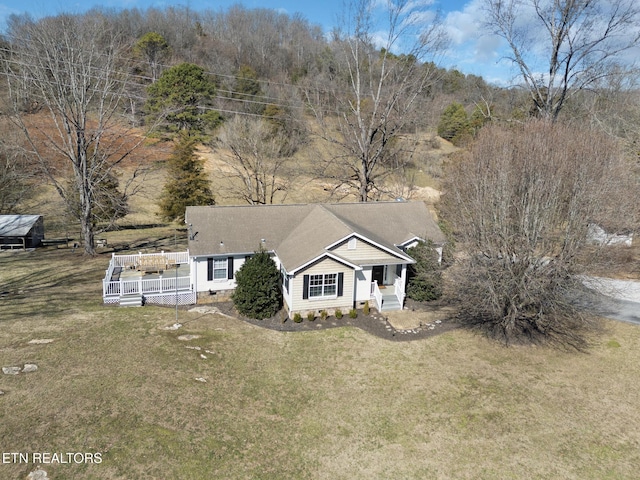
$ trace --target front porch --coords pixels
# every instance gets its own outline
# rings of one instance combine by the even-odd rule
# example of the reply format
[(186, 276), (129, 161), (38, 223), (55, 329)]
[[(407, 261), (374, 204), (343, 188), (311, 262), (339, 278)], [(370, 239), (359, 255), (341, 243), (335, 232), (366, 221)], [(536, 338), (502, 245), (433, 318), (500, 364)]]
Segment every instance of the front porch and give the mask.
[(103, 303), (108, 304), (118, 304), (122, 306), (140, 306), (144, 304), (175, 305), (187, 305), (196, 303), (196, 294), (192, 285), (188, 250), (187, 252), (165, 252), (149, 254), (125, 255), (113, 255), (103, 281)]
[(404, 304), (405, 294), (406, 265), (400, 264), (395, 265), (381, 265), (372, 267), (372, 278), (370, 296), (370, 301), (374, 302), (374, 306), (379, 312), (386, 311), (402, 310)]

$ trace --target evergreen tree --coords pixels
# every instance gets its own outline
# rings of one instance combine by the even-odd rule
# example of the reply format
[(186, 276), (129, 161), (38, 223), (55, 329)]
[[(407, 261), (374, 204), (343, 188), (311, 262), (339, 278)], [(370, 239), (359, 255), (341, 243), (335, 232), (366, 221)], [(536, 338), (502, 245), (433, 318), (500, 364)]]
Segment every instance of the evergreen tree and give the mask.
[(162, 61), (167, 58), (171, 50), (168, 44), (163, 36), (156, 32), (148, 32), (142, 36), (134, 46), (134, 52), (138, 55), (144, 58), (149, 65), (150, 71), (153, 83), (157, 80)]
[(186, 132), (182, 132), (167, 165), (167, 180), (163, 189), (159, 204), (161, 216), (166, 220), (184, 220), (186, 206), (211, 205), (216, 203), (212, 192), (210, 183), (204, 171), (203, 163), (195, 154), (197, 140)]
[(239, 99), (245, 102), (242, 108), (249, 113), (262, 114), (265, 108), (260, 97), (262, 94), (262, 90), (258, 80), (258, 76), (255, 70), (249, 66), (243, 65), (238, 71), (233, 89), (233, 98)]
[(248, 259), (236, 273), (236, 279), (237, 285), (232, 297), (235, 306), (241, 314), (251, 318), (260, 319), (267, 318), (275, 315), (282, 305), (282, 295), (280, 287), (280, 275), (275, 263), (266, 251), (261, 250)]
[(466, 137), (470, 134), (470, 128), (468, 116), (464, 106), (457, 102), (453, 102), (443, 111), (438, 125), (437, 132), (439, 136), (456, 144)]
[(169, 128), (175, 130), (188, 130), (203, 133), (208, 129), (215, 128), (220, 122), (220, 117), (217, 111), (211, 108), (216, 90), (215, 84), (203, 68), (197, 65), (188, 63), (182, 63), (163, 72), (159, 79), (148, 88), (148, 97), (146, 108), (149, 114), (164, 116)]
[(443, 281), (441, 273), (441, 267), (438, 261), (439, 257), (438, 253), (435, 249), (433, 244), (430, 240), (426, 242), (422, 242), (406, 251), (417, 262), (409, 267), (409, 278), (406, 292), (408, 297), (417, 301), (431, 301), (439, 299), (442, 295), (443, 291)]
[(469, 119), (469, 125), (470, 131), (475, 136), (481, 128), (491, 120), (492, 111), (493, 109), (491, 105), (486, 105), (487, 111), (485, 112), (480, 106), (476, 106)]

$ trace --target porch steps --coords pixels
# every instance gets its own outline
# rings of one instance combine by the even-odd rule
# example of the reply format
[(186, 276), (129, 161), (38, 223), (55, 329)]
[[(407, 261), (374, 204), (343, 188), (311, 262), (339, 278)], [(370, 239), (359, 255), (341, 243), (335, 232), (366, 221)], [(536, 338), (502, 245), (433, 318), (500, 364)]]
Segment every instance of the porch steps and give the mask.
[(382, 298), (383, 301), (381, 311), (401, 310), (402, 308), (395, 295), (383, 295)]
[(124, 295), (120, 296), (120, 300), (119, 303), (121, 307), (139, 307), (143, 305), (143, 298), (141, 294), (132, 294), (128, 295)]

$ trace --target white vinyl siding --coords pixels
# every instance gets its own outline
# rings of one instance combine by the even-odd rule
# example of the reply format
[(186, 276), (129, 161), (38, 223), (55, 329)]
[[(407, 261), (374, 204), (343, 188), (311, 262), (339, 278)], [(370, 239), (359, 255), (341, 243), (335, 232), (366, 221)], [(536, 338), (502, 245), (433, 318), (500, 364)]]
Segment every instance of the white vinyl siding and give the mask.
[(355, 300), (358, 302), (363, 302), (369, 300), (371, 295), (372, 271), (372, 267), (365, 267), (360, 271), (356, 272), (356, 283), (355, 287), (356, 289)]
[[(235, 274), (245, 261), (245, 255), (228, 256), (206, 257), (197, 257), (193, 258), (191, 269), (191, 274), (194, 281), (194, 286), (197, 292), (216, 291), (220, 291), (234, 289), (236, 285), (235, 278)], [(233, 258), (232, 273), (233, 278), (229, 278), (229, 266), (230, 258)], [(211, 261), (211, 267), (209, 266)]]

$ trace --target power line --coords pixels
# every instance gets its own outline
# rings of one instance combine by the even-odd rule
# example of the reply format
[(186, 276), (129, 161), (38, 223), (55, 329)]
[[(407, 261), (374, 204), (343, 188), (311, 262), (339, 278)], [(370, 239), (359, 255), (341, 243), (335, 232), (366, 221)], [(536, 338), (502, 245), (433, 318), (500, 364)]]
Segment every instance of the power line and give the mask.
[[(304, 109), (304, 106), (281, 102), (278, 98), (230, 90), (216, 89), (216, 96), (212, 99), (227, 102), (267, 106), (272, 105), (286, 109)], [(142, 102), (147, 101), (146, 97), (134, 93), (132, 92), (143, 85), (126, 80), (121, 80), (115, 79), (114, 82), (122, 83), (121, 92), (127, 91), (127, 94), (122, 93), (112, 92), (109, 96), (117, 97), (136, 100)], [(23, 75), (21, 76), (15, 73), (9, 73), (9, 71), (3, 71), (0, 75), (20, 81), (28, 80), (33, 82), (42, 81), (33, 76)], [(8, 60), (5, 62), (20, 66), (33, 67), (33, 65), (13, 60)], [(62, 84), (53, 80), (48, 80), (49, 85), (55, 85), (65, 87), (72, 88), (72, 84)], [(227, 113), (246, 114), (250, 113), (239, 110), (218, 109)], [(94, 76), (98, 83), (104, 81), (102, 76)], [(45, 95), (38, 95), (32, 92), (32, 95), (39, 97), (46, 101)], [(198, 108), (217, 110), (216, 109), (205, 106), (199, 106)], [(92, 88), (93, 94), (101, 90)], [(227, 94), (222, 96), (220, 93)]]
[[(280, 97), (274, 97), (263, 94), (254, 94), (237, 91), (231, 88), (217, 88), (214, 100), (232, 104), (236, 103), (266, 106), (271, 105), (286, 109), (304, 110), (309, 103), (300, 98), (303, 105), (285, 101)], [(120, 92), (127, 92), (127, 94), (113, 92), (113, 96), (141, 102), (146, 101), (146, 97), (133, 93), (140, 88), (145, 88), (145, 84), (150, 84), (154, 81), (151, 76), (131, 73), (124, 73), (120, 70), (113, 70), (115, 74), (108, 81), (121, 83)], [(35, 68), (41, 58), (40, 54), (29, 52), (20, 52), (21, 59), (16, 59), (13, 50), (7, 47), (0, 47), (0, 55), (5, 54), (4, 62), (9, 66), (15, 66), (18, 70)], [(96, 79), (96, 84), (105, 81), (105, 76), (110, 74), (112, 70), (95, 64), (86, 65), (72, 61), (67, 61), (67, 65), (76, 68), (87, 68), (91, 74), (90, 78)], [(301, 86), (267, 80), (254, 79), (248, 78), (260, 85), (286, 87), (300, 94)], [(247, 80), (246, 76), (221, 74), (203, 69), (206, 74), (216, 78), (234, 81)], [(25, 76), (21, 77), (14, 73), (9, 73), (12, 69), (8, 67), (6, 72), (0, 72), (9, 78), (36, 81), (35, 77)], [(243, 115), (260, 116), (249, 112), (222, 107), (221, 112)], [(327, 94), (336, 94), (326, 89), (309, 86), (313, 93), (323, 96)], [(335, 111), (311, 104), (314, 109), (324, 114), (333, 113)], [(105, 53), (91, 52), (98, 57), (106, 57), (111, 62), (114, 58)], [(82, 51), (75, 48), (67, 48), (70, 53), (80, 55)], [(130, 57), (119, 57), (124, 59), (124, 64), (134, 63), (134, 59)], [(71, 88), (71, 85), (57, 83), (51, 80), (51, 84)], [(7, 37), (16, 41), (25, 40), (15, 36)], [(172, 68), (165, 64), (158, 64), (165, 69)], [(199, 107), (201, 108), (214, 109), (209, 107)], [(93, 89), (94, 93), (99, 90)], [(31, 64), (28, 59), (32, 60)]]

